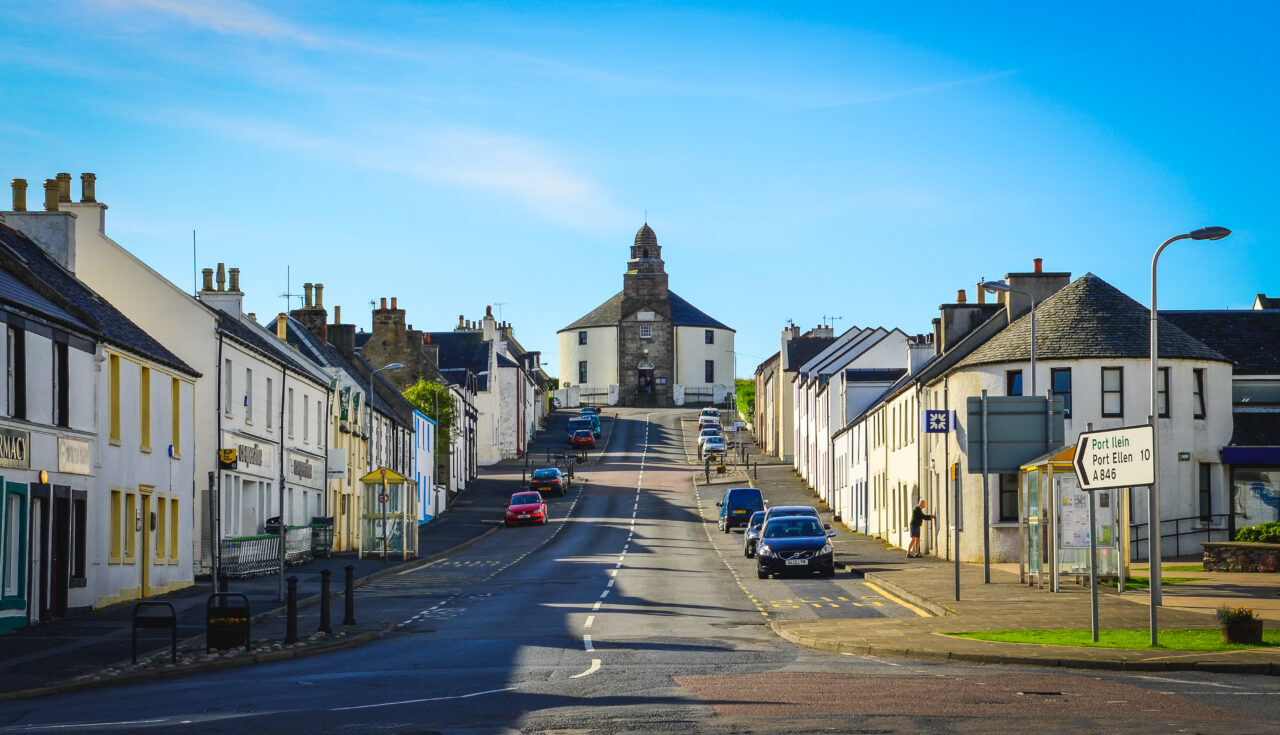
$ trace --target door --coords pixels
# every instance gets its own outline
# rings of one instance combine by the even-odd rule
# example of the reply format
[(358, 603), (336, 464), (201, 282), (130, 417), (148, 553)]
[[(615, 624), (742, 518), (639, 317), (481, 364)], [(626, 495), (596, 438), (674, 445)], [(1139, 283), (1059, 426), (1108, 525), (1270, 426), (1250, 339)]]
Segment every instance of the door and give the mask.
[(146, 597), (151, 595), (150, 582), (150, 573), (152, 554), (151, 542), (152, 524), (154, 520), (152, 513), (152, 496), (144, 493), (141, 497), (141, 516), (138, 531), (139, 535), (140, 565), (140, 578), (141, 596)]
[(46, 539), (48, 497), (47, 486), (43, 487), (33, 485), (32, 490), (29, 539), (30, 559), (30, 588), (29, 619), (34, 624), (49, 620), (48, 589), (48, 555), (45, 551)]
[(51, 575), (49, 607), (52, 617), (63, 617), (67, 616), (69, 587), (70, 583), (71, 531), (72, 518), (69, 488), (60, 486), (54, 489), (53, 513), (49, 547)]

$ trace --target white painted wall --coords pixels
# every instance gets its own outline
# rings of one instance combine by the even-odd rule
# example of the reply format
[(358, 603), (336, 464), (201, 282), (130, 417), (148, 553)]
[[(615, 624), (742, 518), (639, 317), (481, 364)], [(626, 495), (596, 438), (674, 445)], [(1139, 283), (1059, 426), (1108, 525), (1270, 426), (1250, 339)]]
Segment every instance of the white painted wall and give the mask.
[[(676, 326), (674, 330), (674, 358), (675, 368), (674, 383), (695, 388), (710, 388), (714, 385), (733, 387), (734, 357), (734, 334), (732, 330), (712, 328), (714, 344), (705, 344), (706, 327)], [(705, 363), (708, 359), (714, 361), (715, 380), (709, 384), (705, 379)]]
[[(559, 378), (562, 385), (568, 384), (579, 388), (583, 392), (607, 392), (610, 385), (618, 385), (618, 331), (616, 327), (593, 327), (582, 330), (571, 330), (558, 333), (559, 355)], [(582, 359), (588, 362), (588, 379), (585, 387), (579, 384), (579, 363)], [(578, 345), (578, 331), (587, 331), (587, 345)]]

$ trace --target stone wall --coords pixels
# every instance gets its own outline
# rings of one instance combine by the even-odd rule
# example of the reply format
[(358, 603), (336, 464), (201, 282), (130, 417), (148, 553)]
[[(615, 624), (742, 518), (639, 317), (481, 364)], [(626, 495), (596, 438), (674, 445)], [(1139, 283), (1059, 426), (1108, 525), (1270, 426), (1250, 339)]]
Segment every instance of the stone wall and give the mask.
[(1205, 571), (1242, 572), (1257, 572), (1274, 573), (1278, 571), (1278, 560), (1280, 560), (1280, 544), (1248, 542), (1203, 542), (1203, 564)]

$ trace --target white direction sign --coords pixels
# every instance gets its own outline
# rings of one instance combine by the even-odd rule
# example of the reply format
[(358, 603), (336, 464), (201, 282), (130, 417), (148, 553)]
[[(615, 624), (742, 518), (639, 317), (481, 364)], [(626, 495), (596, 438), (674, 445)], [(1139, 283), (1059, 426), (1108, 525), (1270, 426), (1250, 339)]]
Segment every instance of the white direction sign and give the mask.
[(1080, 434), (1074, 457), (1073, 465), (1082, 490), (1088, 491), (1113, 488), (1153, 485), (1155, 479), (1154, 446), (1154, 430), (1149, 424), (1102, 431), (1086, 432)]

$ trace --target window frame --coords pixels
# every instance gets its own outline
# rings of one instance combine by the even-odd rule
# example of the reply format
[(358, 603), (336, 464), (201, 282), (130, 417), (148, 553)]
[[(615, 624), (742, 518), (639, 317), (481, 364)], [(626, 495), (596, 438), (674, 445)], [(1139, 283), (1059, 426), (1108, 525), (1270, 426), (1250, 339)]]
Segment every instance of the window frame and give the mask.
[(1023, 369), (1005, 370), (1005, 396), (1021, 396), (1024, 394)]
[[(1100, 405), (1100, 415), (1107, 418), (1118, 417), (1123, 419), (1124, 413), (1124, 368), (1120, 366), (1102, 366), (1101, 370), (1100, 393), (1101, 400)], [(1107, 398), (1110, 394), (1117, 396), (1119, 406), (1117, 411), (1109, 412), (1107, 408)], [(1110, 373), (1118, 376), (1119, 386), (1113, 390), (1107, 390), (1107, 377)]]
[(708, 359), (704, 361), (704, 382), (708, 384), (715, 384), (715, 359)]
[(1205, 397), (1205, 374), (1206, 372), (1204, 368), (1193, 368), (1192, 402), (1193, 408), (1193, 419), (1205, 419), (1207, 415), (1207, 407)]
[(711, 329), (705, 329), (704, 332), (704, 344), (708, 344), (711, 345), (715, 344), (715, 330)]
[(579, 385), (585, 385), (588, 381), (588, 361), (584, 360), (580, 360), (578, 363), (578, 381)]
[(1158, 418), (1171, 418), (1170, 394), (1171, 376), (1171, 367), (1158, 367), (1157, 372), (1156, 406)]
[(642, 324), (639, 328), (639, 335), (641, 339), (652, 339), (652, 325), (648, 324)]
[(588, 344), (588, 332), (585, 330), (579, 330), (578, 333), (578, 345), (582, 346)]
[(140, 452), (151, 453), (151, 368), (147, 366), (140, 366), (139, 379), (139, 420)]
[[(997, 476), (1000, 478), (997, 484), (997, 509), (999, 522), (1018, 522), (1019, 482), (1019, 476), (1015, 473), (1004, 473)], [(1012, 510), (1006, 509), (1006, 504), (1010, 502), (1011, 497)], [(1005, 486), (1011, 482), (1011, 489)]]
[[(1054, 397), (1062, 396), (1064, 408), (1064, 418), (1071, 418), (1071, 396), (1072, 392), (1071, 367), (1063, 368), (1050, 368), (1050, 388)], [(1057, 381), (1058, 375), (1066, 375), (1067, 391), (1059, 391)]]
[(1207, 523), (1212, 520), (1212, 463), (1200, 462), (1197, 466), (1197, 483), (1199, 512), (1201, 521)]

